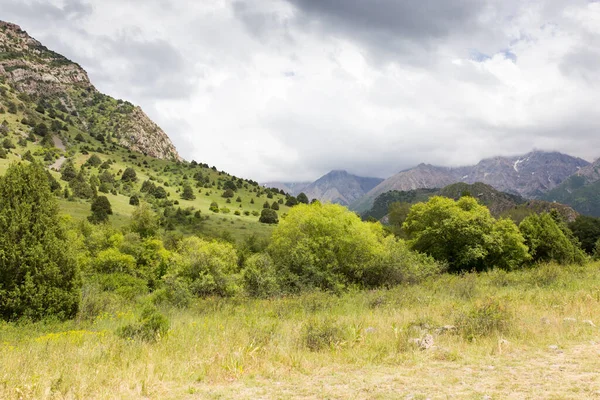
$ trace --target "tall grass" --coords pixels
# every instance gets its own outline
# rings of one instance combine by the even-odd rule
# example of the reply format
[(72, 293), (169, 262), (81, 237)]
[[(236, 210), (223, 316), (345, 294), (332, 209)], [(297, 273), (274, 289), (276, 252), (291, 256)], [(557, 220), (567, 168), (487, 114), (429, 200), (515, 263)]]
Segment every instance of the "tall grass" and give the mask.
[[(295, 379), (319, 376), (324, 371), (363, 370), (372, 373), (392, 367), (396, 370), (418, 368), (424, 363), (440, 369), (440, 373), (453, 366), (514, 361), (525, 351), (546, 351), (549, 345), (566, 346), (596, 339), (599, 331), (586, 320), (599, 323), (600, 307), (600, 263), (563, 267), (549, 265), (530, 270), (512, 272), (494, 271), (482, 274), (444, 275), (430, 279), (419, 285), (333, 295), (320, 292), (273, 299), (215, 298), (196, 300), (187, 309), (163, 308), (158, 311), (170, 320), (170, 329), (165, 333), (166, 322), (160, 322), (161, 332), (147, 341), (123, 332), (143, 325), (148, 297), (138, 298), (137, 302), (111, 299), (111, 308), (92, 319), (82, 318), (67, 322), (0, 323), (0, 398), (184, 398), (188, 396), (211, 397), (223, 392), (229, 397), (246, 397), (236, 391), (249, 387), (273, 389), (278, 385), (293, 384)], [(435, 345), (423, 351), (416, 340), (432, 334)], [(304, 387), (305, 392), (288, 393), (289, 397), (310, 392), (311, 387)], [(260, 396), (260, 392), (245, 392), (248, 397)]]

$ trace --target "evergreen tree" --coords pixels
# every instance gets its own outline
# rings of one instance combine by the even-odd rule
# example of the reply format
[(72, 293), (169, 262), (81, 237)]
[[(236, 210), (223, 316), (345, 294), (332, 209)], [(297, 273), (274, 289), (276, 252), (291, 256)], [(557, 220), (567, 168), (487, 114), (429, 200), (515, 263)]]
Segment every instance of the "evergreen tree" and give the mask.
[(269, 224), (276, 224), (279, 222), (277, 213), (276, 211), (269, 208), (264, 208), (261, 213), (260, 215), (259, 222)]
[(181, 196), (182, 199), (187, 200), (194, 200), (196, 197), (191, 186), (188, 184), (186, 184), (183, 189)]
[(121, 179), (126, 182), (135, 182), (137, 179), (137, 175), (134, 169), (130, 167), (126, 168), (122, 175)]
[(297, 197), (297, 199), (298, 203), (309, 204), (309, 200), (306, 194), (302, 192)]
[(92, 215), (88, 217), (89, 221), (96, 224), (108, 222), (109, 216), (113, 214), (110, 202), (106, 196), (97, 196), (93, 201), (91, 207)]
[(11, 166), (0, 180), (0, 317), (7, 320), (12, 320), (24, 317), (36, 320), (51, 315), (61, 318), (69, 318), (74, 316), (78, 309), (80, 278), (76, 259), (58, 215), (58, 205), (50, 190), (45, 169), (37, 163), (27, 165), (20, 163)]

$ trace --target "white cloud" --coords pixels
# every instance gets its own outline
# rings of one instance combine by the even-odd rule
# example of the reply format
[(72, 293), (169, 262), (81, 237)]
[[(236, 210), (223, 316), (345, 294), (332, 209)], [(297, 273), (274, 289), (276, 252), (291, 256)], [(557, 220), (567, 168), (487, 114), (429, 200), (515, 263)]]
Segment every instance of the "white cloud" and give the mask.
[[(338, 8), (308, 0), (242, 2), (230, 0), (176, 1), (45, 1), (1, 0), (4, 18), (16, 23), (47, 45), (81, 64), (101, 91), (139, 104), (169, 133), (183, 157), (214, 165), (233, 174), (259, 180), (312, 180), (332, 169), (345, 169), (358, 174), (384, 177), (421, 162), (443, 165), (464, 165), (492, 155), (524, 153), (534, 148), (560, 151), (590, 159), (598, 157), (600, 117), (597, 112), (600, 57), (600, 3), (583, 1), (517, 1), (455, 2), (452, 21), (443, 12), (428, 16), (425, 7), (402, 8), (403, 18), (394, 19), (395, 6), (360, 16), (353, 13), (366, 11), (353, 0)], [(418, 18), (430, 18), (434, 22), (423, 25)]]

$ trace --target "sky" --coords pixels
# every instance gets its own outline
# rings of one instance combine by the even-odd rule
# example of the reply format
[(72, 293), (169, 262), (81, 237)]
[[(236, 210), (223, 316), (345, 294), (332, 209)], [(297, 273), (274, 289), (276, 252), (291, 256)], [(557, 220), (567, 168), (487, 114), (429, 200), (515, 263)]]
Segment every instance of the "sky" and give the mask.
[(311, 181), (333, 169), (345, 169), (354, 174), (384, 178), (423, 162), (443, 166), (469, 165), (496, 155), (520, 155), (532, 150), (556, 150), (593, 161), (600, 153), (600, 1), (573, 0), (176, 0), (0, 0), (0, 19), (16, 23), (48, 47), (81, 64), (99, 91), (137, 104), (166, 131), (184, 159), (207, 163), (237, 176), (262, 181)]

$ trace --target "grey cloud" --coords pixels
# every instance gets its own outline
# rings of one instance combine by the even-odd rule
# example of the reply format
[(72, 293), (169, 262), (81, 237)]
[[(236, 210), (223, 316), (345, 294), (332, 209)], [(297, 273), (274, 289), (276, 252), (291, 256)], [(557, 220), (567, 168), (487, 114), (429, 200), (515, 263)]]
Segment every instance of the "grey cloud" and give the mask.
[(587, 47), (583, 47), (575, 50), (566, 55), (559, 64), (560, 71), (566, 76), (582, 79), (586, 84), (597, 85), (600, 78), (600, 50)]

